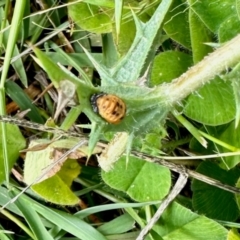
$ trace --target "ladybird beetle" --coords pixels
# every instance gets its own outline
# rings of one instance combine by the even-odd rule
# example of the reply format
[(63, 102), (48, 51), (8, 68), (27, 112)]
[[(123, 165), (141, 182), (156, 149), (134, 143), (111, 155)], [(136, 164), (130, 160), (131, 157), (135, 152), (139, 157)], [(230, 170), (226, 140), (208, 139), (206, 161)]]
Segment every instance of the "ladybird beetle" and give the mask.
[(118, 124), (124, 118), (126, 111), (126, 106), (124, 102), (118, 97), (114, 95), (110, 94), (103, 93), (99, 93), (97, 94), (93, 94), (91, 97), (91, 102), (93, 109), (93, 111), (97, 113), (108, 122), (112, 124)]

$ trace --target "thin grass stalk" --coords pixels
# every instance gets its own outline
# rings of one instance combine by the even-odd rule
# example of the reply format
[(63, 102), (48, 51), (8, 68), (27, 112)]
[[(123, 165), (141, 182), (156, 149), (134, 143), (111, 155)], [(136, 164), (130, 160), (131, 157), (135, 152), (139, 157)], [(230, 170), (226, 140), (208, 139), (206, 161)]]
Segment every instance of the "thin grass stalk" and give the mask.
[[(14, 10), (12, 22), (10, 29), (9, 36), (8, 40), (9, 39), (8, 43), (6, 47), (6, 52), (4, 61), (3, 66), (0, 83), (0, 115), (4, 115), (6, 114), (5, 101), (5, 91), (4, 86), (6, 81), (9, 68), (12, 55), (15, 45), (19, 30), (19, 24), (22, 23), (22, 19), (25, 8), (26, 2), (25, 0), (17, 0), (16, 3)], [(2, 132), (2, 145), (3, 151), (4, 167), (6, 183), (8, 186), (9, 182), (9, 175), (8, 177), (9, 169), (8, 160), (7, 139), (7, 134), (6, 127), (5, 123), (1, 122)]]

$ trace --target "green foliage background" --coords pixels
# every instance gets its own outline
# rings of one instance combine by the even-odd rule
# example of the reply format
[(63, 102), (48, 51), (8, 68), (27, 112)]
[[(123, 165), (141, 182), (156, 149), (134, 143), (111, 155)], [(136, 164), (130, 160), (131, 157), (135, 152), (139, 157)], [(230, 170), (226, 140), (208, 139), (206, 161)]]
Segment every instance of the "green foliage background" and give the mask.
[[(182, 162), (198, 172), (232, 186), (239, 186), (239, 156), (216, 157), (207, 161), (203, 155), (239, 151), (239, 58), (227, 60), (223, 69), (216, 72), (214, 79), (204, 79), (198, 84), (199, 88), (195, 88), (190, 84), (177, 96), (172, 95), (177, 92), (177, 78), (188, 75), (189, 69), (196, 69), (195, 75), (199, 75), (197, 63), (206, 60), (208, 55), (239, 34), (239, 0), (193, 1), (170, 0), (132, 1), (93, 1), (87, 0), (80, 2), (69, 1), (67, 5), (56, 5), (53, 1), (47, 0), (43, 9), (35, 2), (26, 1), (23, 5), (12, 5), (7, 1), (0, 6), (0, 19), (7, 19), (0, 40), (2, 48), (1, 53), (5, 56), (0, 85), (0, 95), (1, 99), (0, 114), (6, 115), (5, 101), (11, 98), (19, 106), (21, 111), (32, 109), (27, 115), (29, 121), (43, 123), (58, 112), (60, 117), (55, 119), (55, 124), (67, 131), (79, 118), (80, 124), (79, 129), (85, 132), (89, 128), (89, 134), (84, 134), (88, 139), (88, 148), (80, 147), (84, 158), (99, 153), (99, 142), (111, 141), (115, 133), (128, 132), (128, 140), (119, 159), (113, 159), (115, 163), (109, 173), (92, 166), (78, 165), (76, 160), (68, 160), (54, 176), (47, 175), (41, 183), (34, 182), (54, 158), (55, 150), (66, 151), (72, 148), (80, 139), (56, 140), (55, 145), (45, 139), (53, 136), (40, 134), (39, 143), (46, 142), (46, 146), (37, 151), (29, 150), (24, 165), (24, 182), (30, 185), (34, 183), (31, 193), (37, 193), (38, 197), (19, 193), (20, 182), (8, 175), (14, 164), (22, 168), (19, 151), (26, 147), (26, 138), (15, 125), (1, 125), (1, 160), (0, 169), (1, 191), (0, 204), (6, 208), (2, 212), (6, 217), (17, 224), (24, 233), (17, 230), (18, 234), (33, 239), (63, 239), (67, 233), (80, 239), (136, 239), (140, 231), (154, 214), (159, 206), (161, 200), (167, 196), (176, 177), (171, 177), (169, 169), (135, 157), (130, 154), (133, 150), (147, 154), (151, 157), (184, 155), (186, 161)], [(232, 227), (239, 228), (239, 198), (237, 194), (224, 191), (194, 179), (189, 187), (171, 204), (157, 222), (146, 239), (239, 239), (238, 233)], [(93, 94), (102, 92), (116, 95), (125, 102), (127, 110), (125, 118), (119, 125), (110, 124), (93, 111), (90, 99)], [(46, 93), (39, 104), (34, 104), (22, 89), (32, 83), (32, 73), (43, 69), (57, 93), (58, 98), (54, 100)], [(5, 225), (1, 223), (0, 239), (13, 239)], [(66, 207), (83, 202), (88, 202), (89, 208), (83, 209)], [(189, 160), (186, 153), (200, 155), (200, 161)], [(91, 214), (97, 214), (102, 226), (96, 227), (97, 220), (92, 222)], [(101, 212), (115, 209), (109, 220)], [(67, 206), (60, 210), (44, 201)], [(95, 51), (93, 42), (100, 47), (100, 51)], [(16, 76), (17, 82), (12, 81), (11, 73)], [(13, 10), (13, 17), (9, 12), (10, 4)], [(13, 203), (8, 202), (16, 196), (17, 200)], [(70, 17), (74, 25), (70, 25), (67, 18)], [(109, 199), (113, 204), (102, 204)], [(125, 209), (120, 213), (116, 209)], [(120, 147), (120, 142), (113, 147)], [(71, 66), (71, 71), (65, 66)], [(27, 68), (29, 61), (31, 68)]]

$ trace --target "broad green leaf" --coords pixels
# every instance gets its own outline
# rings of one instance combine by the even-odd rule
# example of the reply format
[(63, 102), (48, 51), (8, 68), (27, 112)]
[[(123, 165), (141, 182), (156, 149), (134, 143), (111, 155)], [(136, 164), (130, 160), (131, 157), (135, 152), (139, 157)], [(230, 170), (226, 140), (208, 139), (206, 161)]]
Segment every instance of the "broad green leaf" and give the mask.
[(6, 235), (9, 233), (7, 230), (5, 235), (4, 231), (5, 232), (4, 230), (0, 230), (0, 238), (3, 240), (11, 240), (13, 239), (8, 236), (10, 235)]
[[(19, 151), (23, 149), (25, 147), (26, 143), (24, 138), (21, 133), (19, 129), (16, 125), (8, 124), (6, 124), (7, 136), (7, 141), (8, 159), (9, 169), (11, 169), (15, 163), (19, 156)], [(3, 156), (2, 137), (0, 140), (0, 150), (1, 148), (0, 155), (0, 160), (1, 158), (0, 165), (0, 182), (2, 182), (5, 180), (4, 167)], [(2, 130), (0, 127), (0, 135), (2, 134)]]
[(125, 192), (133, 199), (140, 202), (145, 201), (161, 200), (168, 194), (171, 184), (171, 177), (169, 169), (159, 165), (143, 161), (137, 158), (133, 157), (129, 157), (129, 161), (126, 165), (126, 157), (121, 157), (118, 162), (114, 165), (114, 169), (109, 172), (102, 172), (102, 177), (105, 183), (106, 183), (111, 187), (121, 191)]
[[(193, 61), (195, 64), (201, 60), (210, 52), (212, 52), (212, 48), (204, 43), (211, 42), (212, 42), (212, 37), (209, 30), (206, 27), (199, 18), (192, 10), (190, 7), (189, 12), (189, 21), (190, 31), (191, 45), (192, 49)], [(193, 5), (193, 0), (191, 1)]]
[(238, 0), (236, 0), (236, 9), (238, 17), (239, 21), (240, 19), (240, 1)]
[(171, 6), (171, 10), (167, 13), (164, 26), (164, 29), (169, 37), (170, 38), (182, 45), (186, 48), (191, 49), (191, 45), (189, 28), (188, 21), (188, 13), (187, 8), (188, 8), (187, 4), (182, 4), (184, 3), (180, 0), (175, 0)]
[(151, 86), (160, 85), (161, 83), (168, 82), (178, 77), (188, 69), (192, 64), (192, 57), (189, 55), (181, 52), (173, 51), (165, 51), (156, 56), (153, 63), (151, 78), (150, 83)]
[[(228, 221), (232, 221), (236, 220), (239, 216), (239, 212), (237, 204), (234, 197), (234, 194), (223, 190), (200, 181), (194, 180), (192, 184), (193, 198), (193, 207), (198, 213), (206, 215), (208, 217), (215, 219)], [(220, 182), (234, 186), (240, 176), (240, 172), (239, 169), (234, 169), (227, 171), (220, 168), (216, 164), (206, 161), (201, 163), (197, 169), (197, 171), (203, 174), (220, 181)]]
[[(235, 0), (217, 0), (213, 1), (205, 0), (201, 0), (203, 1), (199, 1), (195, 2), (190, 6), (203, 22), (212, 32), (217, 33), (218, 30), (221, 24), (231, 16), (236, 16), (237, 18)], [(231, 28), (228, 29), (231, 31)]]
[[(240, 198), (239, 194), (236, 194), (235, 198), (236, 196), (236, 203), (238, 207), (239, 210), (240, 208)], [(239, 177), (236, 183), (236, 187), (240, 188), (240, 177)]]
[(240, 240), (240, 235), (237, 230), (238, 229), (231, 229), (228, 233), (227, 240)]
[(240, 119), (240, 90), (239, 92), (240, 86), (240, 64), (237, 64), (232, 70), (232, 71), (224, 76), (224, 79), (227, 81), (231, 81), (232, 83), (232, 85), (234, 97), (236, 109), (235, 123), (235, 127), (237, 127), (239, 125)]
[(228, 18), (220, 25), (218, 34), (219, 38), (219, 42), (223, 43), (228, 41), (232, 39), (233, 37), (237, 36), (240, 32), (240, 21), (238, 17), (234, 14), (235, 15), (231, 16)]
[[(45, 201), (49, 201), (49, 202), (61, 205), (76, 205), (79, 201), (79, 200), (64, 181), (64, 179), (59, 175), (61, 174), (57, 174), (52, 177), (43, 181), (43, 182), (36, 184), (30, 188), (45, 200)], [(76, 165), (78, 163), (74, 161)], [(74, 160), (70, 160), (68, 161), (72, 161)], [(65, 175), (67, 174), (66, 172)]]
[(184, 109), (184, 114), (188, 117), (194, 120), (203, 124), (215, 126), (224, 124), (229, 122), (235, 118), (235, 103), (231, 83), (230, 81), (224, 81), (218, 77), (215, 77), (215, 79), (187, 98)]
[(167, 136), (167, 132), (166, 134), (165, 129), (161, 128), (162, 132), (154, 132), (146, 134), (146, 135), (145, 139), (142, 139), (142, 151), (145, 152), (147, 151), (151, 155), (155, 155), (163, 152), (159, 149), (161, 149), (161, 140), (162, 138)]
[(98, 33), (104, 33), (111, 32), (112, 28), (112, 18), (114, 14), (114, 10), (113, 9), (101, 7), (94, 5), (82, 2), (79, 3), (75, 4), (73, 4), (68, 6), (69, 15), (77, 25), (79, 25), (81, 28), (90, 32)]
[(158, 222), (156, 226), (152, 229), (157, 232), (164, 240), (205, 240), (225, 240), (227, 235), (227, 230), (219, 224), (212, 220), (204, 216), (200, 216), (192, 212), (188, 209), (174, 202), (167, 208)]
[[(130, 0), (125, 1), (124, 0), (122, 4), (120, 1), (113, 2), (115, 1), (95, 1), (86, 0), (79, 3), (68, 6), (69, 14), (74, 21), (75, 21), (77, 25), (86, 30), (90, 32), (98, 33), (103, 33), (112, 32), (112, 30), (117, 28), (112, 26), (115, 22), (119, 33), (119, 26), (121, 32), (120, 21), (128, 21), (132, 19), (131, 10), (134, 11), (140, 15), (144, 15), (144, 11), (146, 11), (150, 8), (158, 3), (158, 1), (150, 1), (146, 4), (135, 0), (134, 1)], [(80, 11), (83, 14), (79, 14)]]
[(116, 45), (116, 47), (120, 55), (123, 55), (127, 53), (132, 44), (136, 33), (136, 29), (135, 22), (132, 20), (126, 20), (128, 21), (123, 21), (121, 25), (121, 31), (117, 39), (117, 34), (115, 30), (113, 30), (113, 35), (115, 42), (118, 40), (118, 42)]
[[(46, 200), (57, 204), (66, 205), (72, 205), (76, 204), (79, 200), (70, 189), (73, 180), (79, 175), (80, 171), (80, 167), (76, 161), (71, 159), (63, 163), (65, 164), (60, 163), (49, 170), (41, 180), (43, 182), (39, 182), (32, 186), (32, 190), (34, 191)], [(48, 146), (41, 150), (31, 150), (27, 152), (24, 168), (24, 179), (27, 184), (31, 184), (38, 179), (37, 178), (41, 176), (48, 167), (61, 157), (62, 152), (64, 148), (68, 149), (72, 147), (76, 144), (76, 140), (72, 140), (59, 140), (58, 142), (52, 143)], [(37, 144), (49, 143), (45, 140), (38, 140), (37, 142), (32, 142), (29, 147), (36, 147)], [(63, 146), (60, 148), (60, 144)], [(56, 143), (59, 147), (57, 148)]]

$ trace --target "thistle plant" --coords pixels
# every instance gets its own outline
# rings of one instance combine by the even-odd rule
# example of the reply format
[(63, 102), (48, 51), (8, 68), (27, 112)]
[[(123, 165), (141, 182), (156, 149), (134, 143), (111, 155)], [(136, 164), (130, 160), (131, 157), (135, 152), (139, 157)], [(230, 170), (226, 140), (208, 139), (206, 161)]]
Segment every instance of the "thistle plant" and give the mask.
[[(136, 34), (133, 42), (127, 54), (117, 60), (113, 66), (109, 67), (99, 62), (93, 57), (91, 53), (82, 46), (83, 50), (100, 75), (101, 81), (99, 86), (93, 85), (87, 76), (83, 71), (81, 79), (75, 76), (64, 68), (51, 61), (47, 55), (36, 48), (34, 50), (37, 58), (34, 57), (37, 63), (46, 71), (54, 86), (58, 89), (59, 97), (59, 104), (63, 106), (74, 98), (75, 93), (77, 96), (77, 103), (76, 111), (85, 113), (91, 122), (91, 132), (89, 136), (87, 156), (89, 156), (94, 153), (97, 142), (105, 137), (110, 133), (117, 134), (103, 154), (98, 157), (99, 163), (103, 168), (102, 177), (109, 185), (120, 190), (124, 190), (123, 186), (116, 186), (113, 184), (112, 175), (117, 179), (123, 176), (123, 172), (126, 168), (131, 172), (131, 168), (136, 168), (136, 165), (140, 164), (139, 169), (144, 169), (145, 164), (147, 165), (146, 169), (142, 172), (145, 180), (149, 172), (158, 178), (160, 171), (162, 176), (167, 175), (162, 182), (162, 191), (158, 192), (156, 196), (151, 197), (152, 200), (158, 200), (165, 196), (169, 190), (171, 183), (169, 170), (160, 166), (152, 168), (150, 163), (136, 163), (132, 166), (134, 159), (130, 156), (131, 150), (135, 147), (133, 143), (137, 139), (153, 135), (159, 133), (159, 140), (165, 136), (164, 126), (167, 116), (172, 111), (177, 117), (178, 113), (174, 109), (176, 107), (182, 109), (187, 112), (188, 104), (183, 108), (183, 99), (190, 94), (195, 92), (206, 83), (222, 72), (228, 67), (234, 66), (239, 58), (239, 52), (231, 46), (238, 43), (237, 39), (218, 49), (213, 53), (190, 69), (180, 77), (169, 83), (165, 83), (155, 86), (151, 86), (150, 72), (155, 71), (152, 65), (153, 52), (159, 47), (159, 39), (163, 38), (161, 32), (170, 9), (171, 5), (171, 1), (163, 1), (156, 9), (150, 20), (144, 23), (132, 12), (134, 23), (136, 27)], [(109, 123), (94, 111), (91, 100), (93, 95), (102, 93), (107, 94), (113, 94), (122, 100), (126, 105), (126, 112), (125, 116), (121, 122), (117, 124), (113, 124)], [(31, 156), (38, 153), (28, 153), (25, 168), (25, 181), (30, 184), (37, 177), (30, 174), (33, 168), (39, 168), (41, 174), (43, 166), (36, 167), (33, 159), (40, 157)], [(206, 147), (206, 140), (191, 126), (190, 131), (202, 145)], [(78, 5), (69, 5), (69, 14), (75, 19), (75, 12), (82, 3)], [(131, 193), (127, 193), (133, 198), (140, 201), (145, 199), (140, 199)], [(120, 159), (119, 166), (114, 167), (114, 163)], [(144, 184), (146, 188), (152, 183)], [(41, 187), (33, 186), (33, 188), (41, 189)], [(73, 197), (73, 204), (77, 199)], [(72, 140), (76, 144), (78, 140)], [(109, 173), (103, 172), (113, 170)], [(38, 184), (47, 184), (43, 182)], [(74, 179), (75, 175), (70, 178)], [(46, 163), (45, 167), (50, 163)]]

